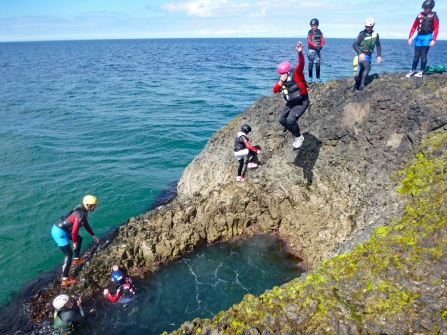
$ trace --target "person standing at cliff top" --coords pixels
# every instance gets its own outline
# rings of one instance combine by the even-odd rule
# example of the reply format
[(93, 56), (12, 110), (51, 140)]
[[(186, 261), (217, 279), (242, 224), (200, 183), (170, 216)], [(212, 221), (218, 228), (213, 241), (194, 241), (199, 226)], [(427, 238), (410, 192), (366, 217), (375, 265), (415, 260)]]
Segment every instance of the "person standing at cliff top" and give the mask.
[(381, 46), (378, 33), (373, 30), (375, 24), (375, 20), (372, 18), (367, 18), (364, 25), (365, 29), (361, 31), (356, 39), (353, 44), (353, 48), (357, 53), (358, 57), (358, 61), (360, 66), (359, 72), (360, 84), (356, 83), (353, 91), (359, 90), (363, 90), (365, 87), (365, 81), (370, 71), (371, 67), (371, 56), (374, 51), (374, 48), (377, 47), (377, 63), (380, 63), (382, 59), (381, 56)]
[(320, 51), (323, 47), (325, 42), (323, 34), (319, 28), (318, 30), (319, 23), (318, 19), (315, 18), (310, 21), (311, 30), (309, 30), (307, 39), (308, 45), (308, 55), (307, 53), (309, 63), (308, 67), (309, 77), (308, 81), (310, 84), (313, 80), (313, 66), (315, 63), (316, 71), (316, 82), (321, 83), (323, 82), (320, 78), (320, 59), (321, 61)]
[(238, 174), (235, 181), (242, 182), (244, 181), (243, 167), (244, 165), (244, 159), (247, 155), (247, 168), (251, 169), (257, 167), (257, 156), (261, 151), (259, 146), (252, 146), (250, 142), (250, 138), (246, 135), (251, 132), (251, 128), (248, 124), (244, 124), (241, 128), (241, 131), (237, 133), (235, 140), (234, 149), (234, 154), (239, 161)]
[[(79, 280), (68, 276), (71, 264), (75, 265), (85, 263), (84, 259), (80, 258), (80, 253), (82, 242), (82, 237), (77, 234), (82, 225), (88, 231), (97, 244), (100, 240), (95, 235), (88, 222), (88, 212), (96, 210), (97, 204), (97, 198), (91, 195), (88, 195), (83, 198), (83, 205), (79, 205), (75, 207), (62, 217), (54, 224), (51, 232), (53, 237), (57, 244), (65, 255), (62, 271), (62, 275), (61, 286), (69, 286), (77, 283)], [(74, 253), (74, 258), (72, 263), (73, 253), (70, 244), (70, 239), (73, 243)]]
[(293, 144), (293, 148), (300, 148), (304, 140), (304, 136), (300, 134), (300, 129), (298, 123), (298, 119), (302, 116), (309, 106), (309, 100), (306, 83), (303, 71), (305, 63), (304, 57), (302, 52), (303, 48), (302, 42), (298, 42), (296, 48), (298, 55), (298, 65), (293, 69), (291, 64), (287, 61), (280, 63), (277, 68), (277, 71), (280, 75), (279, 81), (274, 84), (273, 89), (273, 93), (282, 92), (286, 101), (285, 105), (279, 119), (279, 123), (292, 133), (295, 138)]
[[(425, 68), (427, 63), (427, 56), (429, 49), (435, 45), (439, 27), (439, 20), (436, 12), (431, 12), (436, 3), (432, 0), (425, 0), (422, 5), (423, 11), (416, 18), (410, 31), (408, 42), (410, 46), (413, 42), (413, 35), (417, 28), (418, 33), (414, 39), (415, 52), (411, 71), (405, 76), (408, 77), (414, 76), (417, 77), (422, 77)], [(419, 61), (421, 58), (421, 64), (420, 71), (416, 73), (416, 69)]]

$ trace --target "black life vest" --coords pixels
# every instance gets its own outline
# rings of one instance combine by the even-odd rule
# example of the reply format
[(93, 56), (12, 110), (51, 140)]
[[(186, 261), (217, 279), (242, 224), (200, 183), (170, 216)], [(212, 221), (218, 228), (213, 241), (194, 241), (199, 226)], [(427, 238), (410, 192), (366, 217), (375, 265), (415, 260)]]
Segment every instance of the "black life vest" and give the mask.
[[(310, 36), (312, 41), (315, 45), (316, 46), (321, 46), (321, 37), (323, 36), (322, 32), (318, 29), (315, 30), (315, 31), (311, 29), (308, 33), (308, 36)], [(311, 46), (309, 46), (310, 49), (315, 49)]]
[(243, 132), (238, 132), (235, 139), (234, 150), (236, 152), (241, 150), (246, 149), (245, 143), (241, 140), (241, 137), (245, 137), (247, 141), (248, 139), (247, 135)]
[(55, 225), (60, 228), (69, 233), (72, 231), (73, 224), (67, 224), (66, 219), (70, 217), (73, 213), (77, 211), (81, 211), (82, 213), (79, 219), (79, 225), (82, 227), (86, 220), (87, 220), (88, 214), (87, 210), (85, 209), (83, 205), (78, 205), (71, 210), (65, 215), (60, 218), (56, 223)]
[(419, 24), (418, 22), (418, 27), (417, 29), (419, 34), (424, 35), (430, 34), (434, 32), (434, 19), (436, 16), (436, 12), (430, 12), (430, 13), (426, 15), (424, 14), (426, 13), (422, 12), (418, 15)]
[(288, 77), (286, 81), (284, 83), (282, 87), (283, 96), (286, 101), (290, 103), (297, 102), (302, 100), (301, 89), (299, 85), (300, 84), (304, 82), (304, 83), (303, 87), (307, 86), (305, 81), (301, 81), (297, 83), (294, 78), (295, 69), (290, 69), (291, 73)]

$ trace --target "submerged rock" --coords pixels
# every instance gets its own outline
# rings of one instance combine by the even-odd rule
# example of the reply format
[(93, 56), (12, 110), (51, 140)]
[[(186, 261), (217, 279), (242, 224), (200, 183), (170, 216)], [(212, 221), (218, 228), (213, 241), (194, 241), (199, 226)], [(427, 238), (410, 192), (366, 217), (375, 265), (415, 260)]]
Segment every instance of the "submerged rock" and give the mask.
[[(89, 262), (74, 272), (84, 280), (67, 291), (95, 292), (108, 284), (111, 264), (118, 264), (132, 275), (147, 277), (162, 263), (169, 261), (204, 244), (227, 240), (243, 234), (276, 233), (288, 242), (290, 249), (305, 260), (302, 265), (315, 271), (258, 297), (248, 295), (242, 303), (210, 320), (195, 320), (186, 324), (176, 333), (209, 334), (340, 333), (344, 334), (371, 333), (423, 333), (446, 328), (446, 297), (441, 293), (446, 281), (445, 236), (445, 219), (441, 225), (439, 215), (431, 217), (425, 226), (419, 226), (406, 217), (415, 214), (404, 207), (417, 201), (414, 187), (421, 187), (422, 201), (432, 197), (424, 185), (431, 182), (430, 189), (443, 199), (445, 192), (446, 166), (440, 163), (428, 174), (431, 180), (419, 179), (403, 187), (414, 197), (403, 196), (397, 190), (404, 177), (396, 174), (422, 153), (445, 163), (446, 144), (440, 140), (419, 149), (429, 136), (445, 136), (447, 129), (447, 75), (436, 75), (407, 79), (402, 73), (378, 75), (364, 91), (352, 93), (353, 79), (339, 79), (310, 89), (311, 106), (298, 123), (305, 137), (302, 148), (292, 150), (293, 137), (277, 122), (285, 101), (280, 95), (263, 97), (213, 135), (203, 150), (186, 168), (178, 184), (176, 200), (130, 220), (104, 237), (101, 246), (87, 250)], [(243, 123), (250, 123), (252, 143), (262, 146), (261, 163), (258, 169), (248, 171), (244, 182), (236, 182), (237, 161), (232, 152), (234, 137)], [(42, 300), (52, 298), (57, 282), (41, 287), (37, 295)], [(30, 307), (26, 312), (36, 319), (45, 317), (44, 313)], [(437, 213), (446, 210), (445, 202), (432, 210)], [(355, 249), (349, 254), (331, 258)]]

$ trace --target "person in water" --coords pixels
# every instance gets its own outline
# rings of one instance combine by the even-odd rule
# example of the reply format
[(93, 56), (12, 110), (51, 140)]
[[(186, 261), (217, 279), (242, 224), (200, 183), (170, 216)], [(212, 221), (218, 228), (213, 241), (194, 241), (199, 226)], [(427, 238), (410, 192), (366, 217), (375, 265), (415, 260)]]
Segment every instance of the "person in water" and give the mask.
[[(436, 12), (431, 12), (436, 3), (432, 0), (425, 0), (422, 5), (423, 11), (416, 18), (410, 31), (408, 42), (410, 46), (413, 42), (413, 35), (417, 29), (417, 34), (414, 40), (415, 52), (411, 71), (405, 76), (408, 77), (414, 76), (417, 77), (422, 77), (425, 68), (427, 63), (427, 56), (429, 49), (435, 45), (439, 27), (439, 20)], [(420, 71), (416, 72), (419, 59), (421, 59), (421, 64)]]
[(243, 169), (244, 163), (244, 159), (247, 155), (247, 168), (256, 168), (258, 163), (257, 156), (261, 152), (261, 148), (258, 146), (252, 146), (250, 142), (250, 138), (246, 135), (251, 132), (251, 128), (248, 124), (244, 124), (241, 128), (241, 131), (237, 133), (235, 140), (234, 149), (234, 154), (239, 161), (238, 174), (235, 181), (243, 182), (244, 180)]
[(279, 119), (280, 124), (292, 133), (295, 138), (293, 144), (293, 148), (300, 148), (304, 140), (304, 136), (300, 134), (300, 129), (298, 123), (298, 119), (302, 116), (309, 106), (309, 100), (306, 83), (303, 71), (305, 63), (304, 57), (302, 52), (303, 48), (303, 44), (300, 42), (295, 46), (298, 54), (298, 63), (294, 70), (291, 64), (287, 61), (280, 63), (277, 68), (277, 71), (280, 75), (279, 81), (274, 84), (273, 89), (273, 93), (283, 92), (284, 99), (287, 100)]
[(121, 296), (128, 297), (132, 297), (136, 294), (136, 289), (130, 277), (126, 276), (120, 271), (118, 266), (114, 265), (112, 268), (112, 272), (111, 276), (114, 283), (118, 285), (115, 294), (111, 295), (108, 289), (104, 289), (103, 293), (107, 297), (110, 302), (114, 303), (118, 301)]
[[(95, 241), (96, 243), (100, 243), (98, 237), (95, 235), (88, 222), (88, 212), (93, 211), (97, 208), (97, 198), (91, 195), (88, 195), (83, 198), (83, 205), (79, 205), (75, 207), (62, 217), (54, 224), (51, 232), (53, 237), (57, 244), (65, 255), (62, 271), (62, 277), (61, 286), (69, 286), (77, 283), (78, 279), (69, 277), (69, 272), (71, 264), (77, 265), (85, 262), (84, 258), (80, 258), (80, 252), (83, 238), (77, 233), (82, 226), (88, 231)], [(74, 258), (72, 262), (73, 253), (70, 244), (70, 239), (73, 243), (74, 253)]]
[(325, 42), (323, 34), (319, 28), (318, 30), (319, 23), (318, 19), (315, 18), (310, 21), (311, 30), (309, 30), (307, 39), (308, 45), (308, 55), (307, 53), (309, 63), (308, 68), (309, 77), (308, 81), (310, 84), (313, 80), (313, 66), (315, 63), (316, 73), (316, 82), (321, 83), (323, 82), (320, 78), (320, 61), (321, 59), (320, 52), (323, 47)]
[(83, 321), (85, 317), (83, 309), (81, 305), (82, 300), (81, 297), (77, 297), (76, 301), (77, 307), (67, 294), (63, 294), (56, 297), (53, 302), (53, 305), (55, 309), (54, 318), (54, 322), (53, 326), (55, 335), (59, 335), (74, 334), (74, 323), (79, 323)]
[(358, 57), (358, 61), (360, 66), (359, 72), (360, 84), (356, 81), (354, 91), (359, 90), (363, 90), (365, 87), (365, 81), (370, 71), (371, 67), (371, 56), (374, 51), (374, 48), (377, 47), (377, 63), (380, 63), (382, 59), (381, 54), (381, 46), (378, 33), (373, 30), (375, 24), (375, 20), (373, 18), (369, 18), (365, 20), (365, 29), (361, 31), (356, 39), (353, 44), (353, 48), (357, 53)]

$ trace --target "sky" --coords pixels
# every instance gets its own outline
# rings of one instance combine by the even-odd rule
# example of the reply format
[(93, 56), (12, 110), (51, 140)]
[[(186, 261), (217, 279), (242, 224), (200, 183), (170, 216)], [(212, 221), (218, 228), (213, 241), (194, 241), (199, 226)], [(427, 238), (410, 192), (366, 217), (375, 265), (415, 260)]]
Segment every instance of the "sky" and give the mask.
[[(289, 0), (285, 1), (261, 0), (97, 0), (0, 0), (0, 42), (21, 41), (106, 39), (173, 38), (231, 38), (254, 37), (305, 37), (310, 28), (309, 23), (312, 18), (319, 18), (320, 28), (326, 38), (355, 38), (362, 28), (366, 18), (373, 17), (376, 22), (375, 29), (382, 38), (407, 39), (411, 27), (417, 15), (421, 10), (422, 0), (368, 0), (360, 1), (336, 0)], [(435, 10), (438, 14), (441, 23), (438, 39), (447, 39), (447, 28), (443, 28), (443, 19), (447, 18), (447, 0), (436, 0)]]

